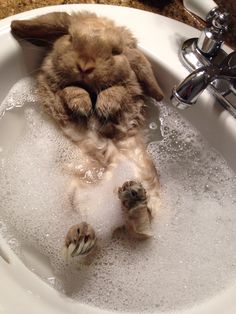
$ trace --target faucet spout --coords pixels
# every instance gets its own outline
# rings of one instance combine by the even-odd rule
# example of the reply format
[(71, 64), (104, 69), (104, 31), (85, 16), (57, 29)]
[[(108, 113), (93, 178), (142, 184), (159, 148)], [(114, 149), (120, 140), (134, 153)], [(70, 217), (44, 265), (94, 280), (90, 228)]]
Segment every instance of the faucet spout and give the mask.
[[(235, 107), (231, 104), (235, 101), (236, 88), (235, 90), (236, 80), (236, 52), (234, 51), (227, 56), (220, 64), (210, 64), (199, 68), (194, 71), (181, 82), (178, 87), (174, 87), (172, 92), (171, 101), (174, 106), (180, 109), (185, 109), (192, 106), (197, 100), (201, 93), (209, 86), (211, 87), (214, 93), (219, 99), (225, 103), (225, 107), (236, 117)], [(224, 81), (223, 85), (224, 89), (220, 88), (220, 83)], [(234, 100), (229, 103), (228, 99), (232, 99), (232, 94)]]
[(216, 79), (220, 74), (220, 69), (215, 66), (211, 65), (209, 66), (205, 66), (198, 69), (193, 72), (181, 82), (179, 86), (174, 88), (172, 94), (171, 98), (172, 104), (176, 107), (180, 109), (185, 109), (195, 104), (200, 94), (206, 89), (208, 85)]

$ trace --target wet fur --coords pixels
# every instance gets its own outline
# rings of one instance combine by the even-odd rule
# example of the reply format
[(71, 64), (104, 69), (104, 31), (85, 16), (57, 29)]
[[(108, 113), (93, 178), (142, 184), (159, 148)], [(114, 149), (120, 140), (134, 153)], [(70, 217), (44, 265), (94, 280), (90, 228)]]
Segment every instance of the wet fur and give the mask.
[[(138, 180), (142, 183), (148, 194), (148, 206), (152, 212), (158, 208), (159, 197), (158, 193), (159, 185), (156, 170), (150, 158), (146, 152), (145, 145), (140, 130), (144, 123), (146, 106), (144, 100), (144, 96), (150, 96), (159, 101), (163, 98), (163, 94), (155, 78), (150, 64), (144, 55), (138, 50), (136, 40), (128, 29), (116, 25), (109, 19), (99, 17), (93, 13), (83, 12), (71, 14), (55, 12), (40, 16), (31, 20), (13, 21), (11, 25), (13, 34), (34, 44), (47, 47), (49, 51), (44, 59), (37, 77), (39, 99), (45, 111), (55, 120), (66, 136), (76, 143), (97, 165), (107, 168), (115, 162), (117, 157), (122, 155), (131, 159), (136, 163), (138, 171)], [(79, 184), (79, 177), (76, 183)]]

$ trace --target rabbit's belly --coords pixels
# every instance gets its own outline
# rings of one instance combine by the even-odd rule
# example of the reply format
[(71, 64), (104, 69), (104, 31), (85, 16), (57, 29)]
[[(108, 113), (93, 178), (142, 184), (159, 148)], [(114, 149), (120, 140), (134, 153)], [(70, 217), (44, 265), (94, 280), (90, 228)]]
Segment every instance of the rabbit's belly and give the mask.
[[(96, 183), (92, 183), (84, 185), (80, 185), (81, 181), (77, 179), (74, 179), (72, 185), (72, 196), (73, 210), (78, 214), (78, 221), (85, 221), (93, 226), (96, 231), (98, 238), (103, 239), (111, 237), (114, 230), (124, 224), (124, 219), (122, 214), (121, 205), (118, 195), (118, 189), (125, 181), (134, 180), (136, 176), (135, 165), (127, 160), (117, 163), (108, 173), (105, 172), (102, 180), (97, 180)], [(92, 170), (88, 170), (88, 176), (91, 176)]]

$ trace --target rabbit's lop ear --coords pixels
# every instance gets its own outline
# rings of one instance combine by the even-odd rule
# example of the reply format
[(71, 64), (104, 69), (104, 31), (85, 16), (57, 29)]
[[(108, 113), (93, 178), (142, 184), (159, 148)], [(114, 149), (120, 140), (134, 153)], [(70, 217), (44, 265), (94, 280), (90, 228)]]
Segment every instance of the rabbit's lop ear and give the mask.
[(70, 15), (64, 12), (53, 12), (55, 13), (50, 13), (28, 20), (16, 20), (12, 21), (11, 26), (11, 30), (13, 34), (32, 43), (36, 45), (43, 46), (49, 46), (58, 38), (63, 35), (68, 34), (68, 30), (70, 23)]
[(126, 48), (124, 52), (129, 62), (132, 69), (135, 73), (138, 80), (142, 87), (145, 94), (159, 101), (163, 99), (163, 93), (155, 78), (151, 65), (144, 55), (143, 56), (142, 52), (135, 48)]

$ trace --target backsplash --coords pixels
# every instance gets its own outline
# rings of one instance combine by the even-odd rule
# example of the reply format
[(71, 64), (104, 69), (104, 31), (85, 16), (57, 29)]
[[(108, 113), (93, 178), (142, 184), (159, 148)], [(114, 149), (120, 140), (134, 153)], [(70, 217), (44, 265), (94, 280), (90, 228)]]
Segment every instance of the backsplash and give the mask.
[[(151, 0), (147, 1), (143, 0), (82, 0), (43, 0), (39, 1), (35, 0), (0, 0), (0, 19), (4, 18), (8, 16), (32, 9), (50, 5), (68, 4), (77, 3), (88, 3), (109, 4), (127, 6), (154, 12), (180, 21), (197, 28), (201, 30), (204, 26), (204, 22), (200, 19), (196, 17), (185, 9), (183, 5), (182, 0)], [(223, 11), (228, 11), (231, 15), (231, 23), (226, 39), (227, 43), (234, 49), (236, 49), (236, 0), (215, 0), (215, 1)]]

